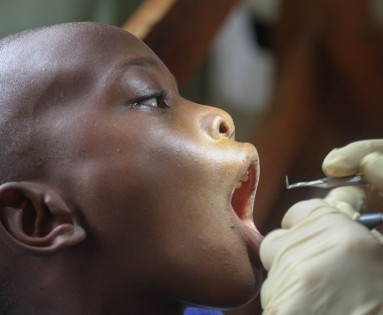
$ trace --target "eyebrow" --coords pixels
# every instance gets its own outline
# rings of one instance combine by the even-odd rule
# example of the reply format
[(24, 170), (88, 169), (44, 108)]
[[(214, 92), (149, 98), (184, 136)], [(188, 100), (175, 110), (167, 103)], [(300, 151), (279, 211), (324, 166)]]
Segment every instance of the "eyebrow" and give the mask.
[(152, 67), (159, 67), (159, 63), (153, 58), (147, 57), (139, 57), (135, 58), (131, 58), (122, 60), (114, 64), (112, 68), (108, 71), (106, 78), (107, 82), (113, 82), (117, 80), (124, 72), (126, 68), (138, 66), (139, 67), (149, 68)]
[(136, 58), (123, 60), (122, 62), (117, 63), (116, 67), (117, 69), (121, 68), (123, 69), (126, 67), (136, 66), (147, 67), (159, 67), (159, 63), (153, 58), (147, 57), (138, 57)]
[[(114, 81), (117, 77), (123, 73), (126, 68), (138, 66), (139, 67), (149, 68), (152, 67), (160, 68), (160, 63), (155, 59), (151, 57), (136, 57), (138, 58), (125, 59), (115, 64), (112, 71), (108, 77), (108, 82), (110, 79)], [(178, 84), (177, 80), (174, 75), (170, 73), (176, 85), (177, 86), (179, 85)]]

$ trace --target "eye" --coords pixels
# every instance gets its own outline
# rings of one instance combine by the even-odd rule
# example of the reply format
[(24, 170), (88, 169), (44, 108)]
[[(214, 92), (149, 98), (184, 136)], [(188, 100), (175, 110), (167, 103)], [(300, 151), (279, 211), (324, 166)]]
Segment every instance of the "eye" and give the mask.
[(147, 97), (146, 97), (136, 102), (131, 106), (134, 107), (150, 107), (165, 108), (169, 108), (169, 107), (166, 95), (162, 94), (160, 94)]

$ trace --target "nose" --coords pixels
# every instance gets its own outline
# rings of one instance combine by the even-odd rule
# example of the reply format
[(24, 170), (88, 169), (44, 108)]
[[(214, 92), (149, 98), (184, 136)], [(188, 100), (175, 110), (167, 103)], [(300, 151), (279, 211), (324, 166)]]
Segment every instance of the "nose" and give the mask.
[(202, 129), (212, 138), (217, 140), (223, 138), (235, 140), (235, 128), (233, 120), (231, 116), (226, 112), (220, 109), (212, 107), (208, 107), (206, 114), (202, 117)]

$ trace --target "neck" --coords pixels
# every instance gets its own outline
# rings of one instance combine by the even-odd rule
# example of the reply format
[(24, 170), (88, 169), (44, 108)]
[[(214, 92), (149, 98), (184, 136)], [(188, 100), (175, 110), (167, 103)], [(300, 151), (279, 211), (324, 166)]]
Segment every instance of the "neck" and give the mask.
[(14, 313), (9, 314), (50, 315), (82, 315), (86, 314), (99, 315), (124, 315), (129, 314), (142, 315), (150, 314), (183, 315), (184, 308), (182, 304), (159, 294), (150, 294), (125, 285), (121, 286), (115, 278), (111, 280), (108, 274), (103, 275), (102, 269), (90, 271), (79, 268), (75, 271), (70, 268), (60, 268), (60, 263), (56, 262), (49, 267), (45, 265), (33, 270), (45, 270), (41, 273), (27, 271), (14, 282), (18, 284), (12, 295)]
[(82, 315), (86, 314), (101, 315), (122, 315), (131, 314), (140, 315), (153, 314), (176, 315), (182, 315), (184, 311), (184, 307), (179, 303), (175, 303), (171, 301), (160, 299), (145, 298), (139, 299), (128, 293), (123, 299), (110, 298), (110, 293), (93, 295), (89, 294), (85, 296), (75, 290), (68, 294), (61, 292), (57, 294), (52, 294), (52, 292), (44, 292), (45, 290), (38, 289), (31, 294), (31, 291), (23, 295), (18, 296), (17, 303), (14, 304), (15, 310), (15, 314), (43, 315)]

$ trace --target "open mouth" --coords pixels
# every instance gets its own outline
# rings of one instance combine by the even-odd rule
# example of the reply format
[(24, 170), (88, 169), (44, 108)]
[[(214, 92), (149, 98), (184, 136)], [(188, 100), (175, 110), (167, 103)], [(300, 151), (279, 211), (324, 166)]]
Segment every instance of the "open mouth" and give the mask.
[(241, 220), (252, 219), (254, 198), (255, 196), (257, 177), (256, 163), (252, 163), (246, 171), (241, 177), (237, 183), (234, 191), (232, 196), (231, 203), (234, 210), (237, 215)]

